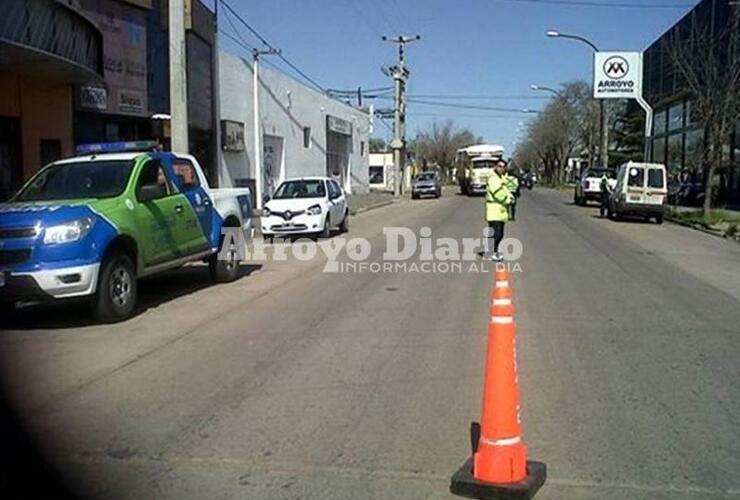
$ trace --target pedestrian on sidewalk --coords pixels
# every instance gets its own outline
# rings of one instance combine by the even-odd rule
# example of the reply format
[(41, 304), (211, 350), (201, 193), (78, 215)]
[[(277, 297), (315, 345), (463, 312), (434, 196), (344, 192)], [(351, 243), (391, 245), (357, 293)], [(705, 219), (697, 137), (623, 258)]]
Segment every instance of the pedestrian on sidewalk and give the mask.
[(488, 245), (486, 259), (498, 262), (502, 261), (503, 257), (499, 251), (499, 246), (504, 236), (505, 223), (507, 222), (509, 213), (509, 205), (511, 205), (514, 199), (513, 193), (509, 189), (506, 182), (507, 163), (503, 160), (499, 160), (494, 167), (494, 172), (488, 179), (486, 193), (486, 220), (488, 224)]

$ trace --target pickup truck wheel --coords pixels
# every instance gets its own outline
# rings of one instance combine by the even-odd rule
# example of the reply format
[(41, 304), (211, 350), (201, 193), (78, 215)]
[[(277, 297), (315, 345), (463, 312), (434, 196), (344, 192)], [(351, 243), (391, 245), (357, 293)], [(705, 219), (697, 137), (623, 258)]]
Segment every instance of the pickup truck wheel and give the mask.
[(120, 253), (111, 255), (103, 261), (98, 281), (97, 291), (94, 298), (94, 314), (100, 321), (110, 323), (124, 320), (133, 313), (137, 296), (137, 283), (134, 265), (130, 258), (124, 254)]
[(345, 233), (349, 232), (350, 216), (349, 211), (347, 210), (341, 223), (339, 229), (341, 233)]
[(212, 279), (218, 283), (225, 283), (233, 281), (238, 277), (239, 267), (238, 253), (234, 243), (232, 243), (230, 248), (225, 251), (221, 250), (217, 253), (210, 256), (209, 261), (209, 269)]
[(655, 218), (657, 224), (661, 225), (662, 224), (663, 224), (664, 219), (663, 214), (657, 214)]

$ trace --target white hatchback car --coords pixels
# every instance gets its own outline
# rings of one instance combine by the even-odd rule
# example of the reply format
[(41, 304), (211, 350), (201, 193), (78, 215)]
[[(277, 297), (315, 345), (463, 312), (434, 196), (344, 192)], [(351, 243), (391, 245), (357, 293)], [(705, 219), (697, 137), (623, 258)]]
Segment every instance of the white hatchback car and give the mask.
[(349, 228), (349, 211), (345, 194), (337, 182), (333, 179), (325, 177), (304, 177), (306, 178), (287, 179), (279, 185), (271, 199), (264, 206), (261, 221), (262, 234), (265, 239), (272, 240), (275, 235), (292, 235), (311, 234), (323, 238), (329, 238), (332, 227), (338, 227), (341, 232), (347, 232)]

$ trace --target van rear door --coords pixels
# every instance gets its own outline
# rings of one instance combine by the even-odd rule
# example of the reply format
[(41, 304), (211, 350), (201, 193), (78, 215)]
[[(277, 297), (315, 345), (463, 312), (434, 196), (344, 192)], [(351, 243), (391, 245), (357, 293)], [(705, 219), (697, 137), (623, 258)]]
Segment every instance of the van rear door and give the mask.
[(646, 187), (646, 171), (644, 167), (632, 165), (628, 167), (627, 178), (627, 203), (634, 204), (643, 204), (647, 203)]
[(665, 169), (661, 167), (649, 167), (648, 169), (646, 183), (647, 183), (646, 196), (646, 203), (656, 205), (662, 205), (664, 202), (667, 194)]

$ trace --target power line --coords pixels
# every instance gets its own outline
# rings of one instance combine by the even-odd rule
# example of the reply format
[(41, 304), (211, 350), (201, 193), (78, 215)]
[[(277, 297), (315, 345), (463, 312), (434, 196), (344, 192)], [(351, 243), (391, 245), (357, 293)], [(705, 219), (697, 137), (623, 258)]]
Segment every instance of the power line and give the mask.
[(540, 111), (534, 110), (510, 108), (495, 107), (479, 105), (472, 105), (455, 103), (443, 102), (439, 101), (437, 102), (411, 98), (407, 98), (406, 101), (410, 103), (432, 106), (447, 107), (452, 108), (477, 110), (518, 113), (536, 113)]
[(357, 7), (353, 0), (344, 0), (352, 9), (358, 17), (362, 19), (365, 24), (373, 33), (379, 37), (383, 36), (382, 35), (381, 31), (369, 20), (368, 16), (364, 15), (361, 10)]
[[(259, 40), (269, 49), (277, 51), (278, 49), (271, 44), (237, 12), (224, 0), (216, 0), (221, 2), (228, 11), (239, 21)], [(319, 84), (285, 57), (281, 52), (276, 54), (279, 58), (279, 59), (307, 81), (322, 92), (326, 94), (326, 90)]]
[(680, 4), (638, 3), (616, 2), (605, 3), (588, 0), (496, 0), (500, 2), (504, 1), (516, 3), (530, 3), (550, 5), (558, 5), (584, 7), (611, 8), (651, 9), (673, 9), (694, 7), (694, 4)]
[(433, 99), (459, 99), (464, 100), (471, 99), (494, 100), (522, 100), (545, 99), (550, 99), (546, 96), (532, 95), (472, 95), (450, 94), (408, 94), (408, 97), (412, 98)]

